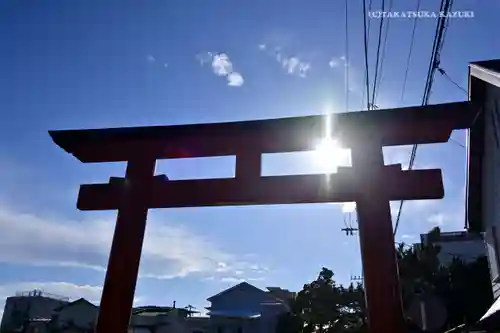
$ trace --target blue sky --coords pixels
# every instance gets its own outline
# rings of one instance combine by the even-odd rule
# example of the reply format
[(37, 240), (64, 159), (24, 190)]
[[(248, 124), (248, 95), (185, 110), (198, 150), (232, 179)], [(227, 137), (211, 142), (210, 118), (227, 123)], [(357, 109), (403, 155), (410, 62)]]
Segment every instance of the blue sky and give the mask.
[[(38, 287), (51, 292), (98, 301), (115, 220), (115, 212), (80, 212), (74, 208), (80, 183), (107, 181), (109, 176), (123, 176), (124, 164), (83, 165), (54, 145), (46, 132), (50, 129), (85, 128), (212, 122), (292, 116), (345, 111), (345, 92), (344, 1), (308, 0), (239, 2), (226, 0), (210, 1), (178, 0), (160, 1), (51, 1), (4, 1), (0, 2), (0, 114), (0, 272), (0, 297), (11, 295), (17, 290)], [(361, 270), (357, 237), (347, 237), (342, 231), (346, 206), (329, 204), (290, 206), (195, 208), (150, 211), (137, 292), (137, 304), (187, 305), (206, 306), (205, 299), (244, 278), (259, 287), (278, 286), (295, 290), (315, 277), (322, 266), (332, 267), (339, 282), (348, 283), (350, 275), (359, 275)], [(412, 202), (405, 205), (398, 239), (414, 243), (420, 234), (439, 224), (445, 230), (463, 229), (465, 149), (452, 142), (419, 148), (416, 168), (443, 167), (446, 195), (445, 200)], [(436, 22), (422, 17), (419, 21), (405, 96), (400, 98), (413, 20), (391, 18), (382, 76), (377, 102), (381, 108), (420, 104)], [(451, 19), (440, 64), (462, 87), (467, 87), (467, 63), (500, 57), (496, 34), (498, 4), (493, 1), (463, 0), (455, 3), (455, 10), (474, 10), (474, 19)], [(361, 1), (349, 1), (349, 42), (350, 112), (362, 108), (363, 64)], [(233, 157), (159, 162), (157, 170), (173, 179), (228, 177), (234, 175)], [(264, 174), (310, 173), (324, 170), (314, 153), (264, 156)], [(466, 94), (437, 73), (431, 103), (465, 100)], [(409, 152), (407, 146), (386, 150), (386, 163), (407, 163)], [(373, 69), (378, 19), (370, 19), (370, 65)], [(392, 10), (414, 10), (416, 1), (412, 0), (397, 3)], [(438, 1), (422, 0), (422, 10), (438, 10)], [(454, 140), (464, 143), (464, 133), (453, 133)], [(374, 9), (380, 9), (380, 1), (374, 1)]]

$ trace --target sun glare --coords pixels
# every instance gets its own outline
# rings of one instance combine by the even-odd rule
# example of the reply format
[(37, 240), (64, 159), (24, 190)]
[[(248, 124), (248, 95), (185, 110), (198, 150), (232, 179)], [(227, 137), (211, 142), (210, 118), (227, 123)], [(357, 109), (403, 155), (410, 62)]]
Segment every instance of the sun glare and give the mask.
[(332, 173), (336, 172), (339, 166), (349, 166), (350, 162), (350, 151), (347, 149), (342, 149), (337, 141), (330, 138), (325, 138), (318, 143), (314, 152), (314, 157), (317, 165), (321, 170), (321, 172), (328, 173)]

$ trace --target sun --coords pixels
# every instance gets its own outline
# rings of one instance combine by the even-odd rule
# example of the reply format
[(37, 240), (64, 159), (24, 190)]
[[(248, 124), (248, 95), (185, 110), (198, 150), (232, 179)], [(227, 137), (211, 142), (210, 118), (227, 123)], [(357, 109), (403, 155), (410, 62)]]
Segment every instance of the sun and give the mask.
[(336, 173), (339, 166), (350, 166), (350, 150), (341, 148), (340, 144), (335, 140), (331, 138), (323, 138), (317, 145), (314, 151), (314, 157), (315, 163), (322, 173)]

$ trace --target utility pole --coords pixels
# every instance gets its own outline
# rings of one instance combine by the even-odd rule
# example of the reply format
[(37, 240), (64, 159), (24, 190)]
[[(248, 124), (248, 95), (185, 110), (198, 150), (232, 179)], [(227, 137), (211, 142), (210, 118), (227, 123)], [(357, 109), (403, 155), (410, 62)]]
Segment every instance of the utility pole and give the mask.
[[(350, 211), (347, 216), (347, 217), (348, 218), (344, 217), (344, 222), (345, 228), (343, 228), (340, 230), (346, 232), (346, 236), (352, 236), (354, 235), (354, 231), (358, 231), (358, 228), (353, 228), (353, 224), (352, 215)], [(357, 223), (357, 219), (353, 222)]]
[(344, 231), (346, 234), (346, 236), (353, 236), (355, 231), (359, 231), (358, 230), (357, 228), (347, 227), (346, 228), (342, 228), (341, 231)]
[(363, 280), (363, 276), (359, 275), (361, 276), (351, 275), (350, 280), (353, 282), (362, 282)]

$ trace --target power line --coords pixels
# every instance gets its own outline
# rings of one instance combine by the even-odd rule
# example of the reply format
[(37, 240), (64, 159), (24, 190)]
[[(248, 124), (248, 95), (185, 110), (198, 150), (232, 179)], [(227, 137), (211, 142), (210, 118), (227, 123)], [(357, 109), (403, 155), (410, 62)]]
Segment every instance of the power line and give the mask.
[(466, 146), (453, 138), (450, 137), (449, 141), (450, 140), (452, 142), (465, 149), (466, 147)]
[[(364, 31), (366, 35), (365, 37), (366, 43), (367, 44), (369, 44), (371, 27), (370, 22), (371, 24), (371, 20), (370, 19), (367, 23), (366, 20), (367, 15), (366, 10), (364, 10), (363, 11), (364, 23)], [(367, 98), (367, 102), (366, 106), (368, 111), (370, 108), (369, 87), (368, 75), (364, 79), (365, 83), (363, 84), (368, 85), (368, 89), (366, 90), (363, 89), (362, 98), (362, 102), (361, 107), (363, 108), (365, 104), (364, 105), (365, 97)], [(370, 0), (368, 6), (368, 13), (370, 13), (372, 9), (372, 1), (374, 0)], [(366, 51), (365, 52), (367, 58), (368, 49), (368, 45), (365, 47)], [(368, 71), (368, 64), (366, 60), (366, 66), (365, 71)], [(366, 6), (366, 2), (364, 0), (363, 2), (364, 9), (365, 9)]]
[[(439, 17), (434, 38), (431, 57), (430, 59), (426, 82), (422, 102), (422, 106), (427, 105), (430, 97), (435, 72), (440, 63), (440, 53), (442, 48), (447, 22), (447, 16)], [(453, 4), (453, 0), (441, 0), (440, 12), (449, 12)], [(416, 143), (412, 148), (408, 169), (408, 170), (412, 170), (415, 160), (418, 146)], [(396, 235), (399, 224), (403, 206), (405, 200), (401, 200), (400, 202), (394, 230), (394, 235)]]
[(447, 74), (445, 70), (439, 67), (437, 69), (439, 73), (455, 86), (462, 91), (467, 95), (469, 95), (468, 94), (467, 90), (462, 87)]
[[(380, 74), (377, 82), (375, 82), (376, 87), (373, 98), (375, 104), (378, 93), (383, 73), (384, 64), (386, 49), (387, 51), (387, 41), (390, 24), (391, 20), (386, 21), (386, 27), (384, 35), (383, 43), (381, 60), (380, 65)], [(389, 5), (388, 12), (392, 11), (393, 4), (393, 0), (389, 0)]]
[[(416, 16), (413, 21), (413, 25), (411, 37), (410, 42), (409, 52), (408, 54), (405, 72), (402, 88), (400, 100), (401, 104), (403, 102), (406, 86), (408, 75), (411, 59), (411, 57), (413, 50), (415, 35), (418, 20), (418, 16)], [(420, 7), (421, 0), (418, 0), (417, 3), (415, 11), (418, 12)]]
[(348, 1), (350, 0), (346, 0), (345, 3), (345, 61), (344, 65), (345, 79), (345, 111), (348, 112), (349, 110), (349, 65), (350, 67), (349, 58), (349, 36), (348, 13)]
[[(366, 86), (367, 104), (367, 110), (370, 110), (370, 105), (369, 90), (370, 88), (369, 83), (369, 79), (368, 52), (368, 42), (367, 21), (367, 15), (366, 0), (363, 0), (363, 27), (364, 49), (365, 71), (365, 82)], [(371, 5), (371, 0), (370, 3)]]
[[(378, 37), (376, 53), (375, 70), (374, 75), (374, 79), (372, 92), (372, 96), (371, 105), (375, 105), (375, 96), (378, 77), (379, 66), (380, 56), (380, 51), (382, 39), (382, 35), (384, 19), (384, 15), (381, 16), (379, 26)], [(385, 10), (385, 0), (382, 0), (382, 7), (381, 9), (383, 13)]]

